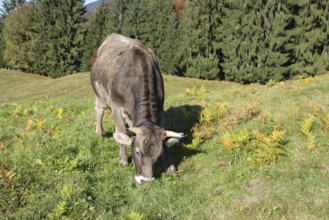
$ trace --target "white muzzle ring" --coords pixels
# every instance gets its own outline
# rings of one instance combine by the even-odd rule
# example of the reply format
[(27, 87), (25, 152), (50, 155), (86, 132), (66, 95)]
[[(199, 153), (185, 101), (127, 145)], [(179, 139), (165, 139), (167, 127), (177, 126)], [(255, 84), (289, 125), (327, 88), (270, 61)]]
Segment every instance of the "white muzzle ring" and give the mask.
[(135, 174), (135, 180), (140, 184), (142, 184), (144, 182), (154, 180), (154, 176), (153, 178), (148, 178), (140, 175), (136, 176)]

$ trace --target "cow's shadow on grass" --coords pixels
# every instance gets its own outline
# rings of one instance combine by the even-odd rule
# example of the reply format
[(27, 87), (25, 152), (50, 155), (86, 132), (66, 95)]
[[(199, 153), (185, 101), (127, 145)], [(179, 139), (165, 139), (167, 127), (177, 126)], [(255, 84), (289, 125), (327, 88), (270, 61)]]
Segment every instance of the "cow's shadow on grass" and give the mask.
[(113, 136), (114, 132), (106, 131), (105, 131), (103, 135), (104, 138), (113, 138)]
[[(170, 147), (169, 152), (172, 158), (173, 162), (176, 167), (186, 158), (190, 157), (194, 155), (203, 152), (199, 150), (186, 147), (186, 145), (192, 143), (192, 134), (191, 130), (199, 121), (200, 114), (202, 107), (198, 105), (181, 105), (183, 106), (171, 107), (165, 111), (165, 129), (167, 130), (174, 131), (180, 133), (182, 132), (187, 136), (180, 140), (180, 143)], [(154, 173), (155, 177), (159, 177), (164, 171), (162, 165), (161, 159), (159, 159), (156, 165)]]

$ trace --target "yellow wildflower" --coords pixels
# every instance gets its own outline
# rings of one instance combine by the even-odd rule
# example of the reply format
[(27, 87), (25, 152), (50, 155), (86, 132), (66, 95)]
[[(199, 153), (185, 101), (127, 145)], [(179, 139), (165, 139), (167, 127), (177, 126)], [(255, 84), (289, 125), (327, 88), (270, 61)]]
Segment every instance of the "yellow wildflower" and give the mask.
[(29, 119), (26, 125), (25, 129), (27, 130), (31, 130), (34, 124), (33, 120), (31, 119)]
[(47, 120), (47, 119), (43, 120), (39, 120), (37, 123), (37, 127), (42, 128), (44, 124)]
[(62, 114), (64, 110), (62, 109), (64, 108), (58, 108), (56, 111), (56, 115), (60, 120), (62, 118)]
[(23, 114), (24, 116), (28, 116), (29, 114), (29, 110), (25, 108)]

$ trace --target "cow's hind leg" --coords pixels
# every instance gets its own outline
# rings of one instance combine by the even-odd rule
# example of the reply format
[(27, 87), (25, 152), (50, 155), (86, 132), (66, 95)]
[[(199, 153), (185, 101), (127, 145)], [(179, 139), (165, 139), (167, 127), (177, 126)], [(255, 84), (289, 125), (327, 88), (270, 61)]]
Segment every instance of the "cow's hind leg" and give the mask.
[[(125, 133), (126, 132), (126, 128), (122, 114), (120, 109), (118, 108), (113, 108), (112, 111), (113, 118), (116, 125), (116, 132), (121, 132)], [(120, 165), (124, 166), (128, 166), (128, 157), (126, 151), (126, 145), (124, 144), (120, 144), (120, 149), (119, 158), (118, 160)]]
[(103, 128), (102, 123), (104, 112), (105, 105), (96, 97), (96, 103), (95, 107), (96, 117), (96, 135), (98, 136), (102, 136), (103, 134)]

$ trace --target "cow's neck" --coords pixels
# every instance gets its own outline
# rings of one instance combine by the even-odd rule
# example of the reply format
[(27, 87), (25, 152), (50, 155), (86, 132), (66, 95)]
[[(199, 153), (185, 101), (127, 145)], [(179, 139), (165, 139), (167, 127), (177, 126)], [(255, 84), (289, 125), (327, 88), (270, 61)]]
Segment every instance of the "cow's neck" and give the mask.
[(157, 125), (158, 121), (158, 118), (144, 117), (139, 117), (135, 118), (135, 119), (133, 123), (134, 127), (151, 127), (155, 125)]
[(145, 121), (143, 122), (138, 124), (134, 127), (152, 127), (156, 125), (157, 124), (152, 121)]

